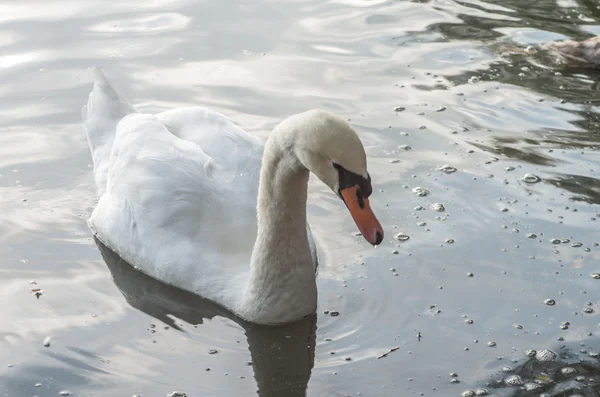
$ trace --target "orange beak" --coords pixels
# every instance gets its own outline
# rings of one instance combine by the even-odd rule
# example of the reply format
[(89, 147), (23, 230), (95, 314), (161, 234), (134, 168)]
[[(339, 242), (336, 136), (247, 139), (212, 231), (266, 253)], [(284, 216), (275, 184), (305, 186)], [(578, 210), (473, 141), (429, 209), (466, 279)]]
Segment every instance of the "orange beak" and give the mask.
[(373, 245), (378, 245), (382, 242), (384, 234), (380, 223), (372, 211), (370, 207), (368, 198), (361, 197), (359, 186), (356, 185), (351, 187), (345, 188), (340, 191), (344, 201), (354, 220), (364, 238)]

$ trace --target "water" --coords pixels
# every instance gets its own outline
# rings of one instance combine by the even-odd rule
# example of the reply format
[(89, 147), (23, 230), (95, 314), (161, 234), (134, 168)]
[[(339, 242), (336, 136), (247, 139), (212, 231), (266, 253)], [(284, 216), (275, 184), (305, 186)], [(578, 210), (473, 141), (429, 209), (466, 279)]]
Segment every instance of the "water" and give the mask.
[[(518, 396), (527, 393), (502, 381), (515, 374), (525, 383), (541, 384), (548, 395), (595, 395), (599, 382), (598, 294), (600, 202), (598, 112), (600, 77), (595, 71), (556, 69), (545, 57), (507, 51), (511, 46), (536, 44), (567, 37), (581, 39), (600, 32), (600, 10), (592, 1), (369, 1), (219, 2), (172, 0), (103, 2), (29, 1), (0, 4), (0, 254), (0, 396), (53, 396), (68, 390), (73, 396), (164, 395), (178, 391), (194, 396), (391, 396), (403, 395), (460, 396), (464, 391), (484, 389), (497, 396)], [(224, 113), (251, 132), (264, 138), (283, 117), (311, 108), (322, 107), (351, 120), (366, 146), (374, 189), (371, 203), (388, 234), (382, 246), (375, 250), (362, 240), (342, 203), (317, 181), (310, 182), (309, 217), (320, 247), (319, 308), (315, 316), (279, 329), (249, 325), (203, 300), (148, 279), (93, 242), (85, 222), (96, 202), (89, 153), (79, 114), (91, 87), (90, 65), (97, 64), (140, 110), (152, 112), (199, 102)], [(557, 352), (554, 361), (540, 361), (524, 353), (528, 350)], [(568, 365), (579, 372), (566, 376), (560, 370)], [(460, 374), (457, 385), (448, 381), (451, 371)], [(457, 171), (447, 174), (438, 170), (449, 164)], [(399, 232), (411, 237), (406, 242), (394, 239)], [(413, 193), (417, 187), (426, 188), (428, 196)], [(515, 369), (510, 375), (501, 371), (509, 364)], [(431, 209), (443, 202), (444, 213)], [(541, 303), (552, 296), (554, 307)], [(532, 174), (536, 184), (522, 179)]]

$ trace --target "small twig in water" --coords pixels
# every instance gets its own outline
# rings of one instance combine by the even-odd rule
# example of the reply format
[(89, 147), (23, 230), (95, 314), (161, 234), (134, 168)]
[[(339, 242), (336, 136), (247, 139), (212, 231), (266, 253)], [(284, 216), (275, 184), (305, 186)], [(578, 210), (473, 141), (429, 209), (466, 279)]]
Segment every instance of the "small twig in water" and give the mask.
[(397, 350), (399, 350), (400, 347), (393, 347), (393, 348), (377, 357), (377, 359), (383, 358), (388, 356), (391, 353)]

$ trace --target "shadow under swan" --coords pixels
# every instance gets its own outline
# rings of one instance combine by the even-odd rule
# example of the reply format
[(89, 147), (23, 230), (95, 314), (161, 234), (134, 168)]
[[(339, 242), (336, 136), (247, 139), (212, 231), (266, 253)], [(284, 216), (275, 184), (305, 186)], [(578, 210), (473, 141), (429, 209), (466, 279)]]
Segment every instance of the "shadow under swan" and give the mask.
[(204, 319), (210, 319), (216, 316), (222, 316), (230, 319), (244, 328), (251, 355), (254, 375), (258, 388), (258, 397), (273, 397), (277, 396), (296, 397), (305, 396), (314, 362), (316, 337), (316, 324), (317, 318), (314, 314), (300, 321), (280, 326), (266, 326), (246, 322), (227, 310), (209, 301), (191, 293), (165, 284), (139, 272), (98, 240), (94, 239), (117, 287), (131, 306), (159, 320), (176, 329), (182, 331), (169, 315), (194, 325), (202, 323)]

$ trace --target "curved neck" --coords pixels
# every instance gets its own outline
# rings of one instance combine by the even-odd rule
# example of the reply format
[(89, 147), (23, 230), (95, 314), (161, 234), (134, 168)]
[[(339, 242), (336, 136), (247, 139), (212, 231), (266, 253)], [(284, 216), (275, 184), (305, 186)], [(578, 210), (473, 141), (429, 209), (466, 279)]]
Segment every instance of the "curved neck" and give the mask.
[(259, 184), (257, 206), (258, 227), (257, 236), (252, 254), (250, 276), (246, 290), (246, 307), (251, 308), (254, 317), (258, 317), (267, 323), (271, 317), (278, 322), (288, 317), (295, 317), (312, 313), (316, 307), (316, 293), (315, 270), (308, 238), (306, 216), (307, 188), (309, 172), (300, 162), (289, 145), (285, 145), (281, 139), (285, 132), (275, 130), (265, 146)]

